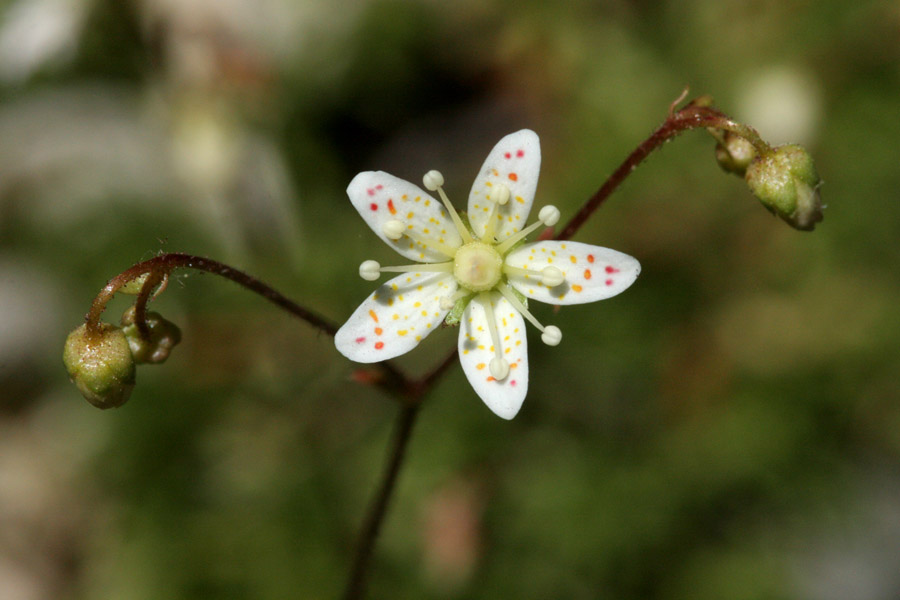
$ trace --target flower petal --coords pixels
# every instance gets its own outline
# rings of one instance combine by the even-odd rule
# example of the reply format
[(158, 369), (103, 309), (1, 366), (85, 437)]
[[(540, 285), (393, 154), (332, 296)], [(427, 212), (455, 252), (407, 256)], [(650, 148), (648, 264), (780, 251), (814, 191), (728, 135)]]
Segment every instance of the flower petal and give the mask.
[(506, 205), (500, 206), (496, 218), (500, 219), (494, 236), (501, 241), (523, 228), (532, 205), (538, 181), (541, 159), (539, 138), (535, 132), (525, 129), (508, 135), (501, 139), (489, 154), (477, 176), (471, 190), (468, 203), (468, 217), (476, 236), (482, 236), (492, 211), (491, 192), (501, 183), (510, 190), (510, 198)]
[[(535, 275), (530, 277), (515, 275), (508, 275), (508, 282), (528, 298), (557, 305), (567, 305), (591, 302), (606, 299), (621, 293), (635, 281), (641, 270), (639, 262), (629, 255), (610, 249), (577, 242), (565, 241), (543, 241), (525, 245), (507, 255), (505, 263), (511, 266), (535, 271)], [(549, 288), (540, 283), (540, 271), (550, 265), (557, 267), (565, 275), (565, 281), (560, 285)]]
[(404, 236), (395, 241), (388, 238), (383, 231), (384, 223), (393, 220), (399, 220), (410, 230), (422, 238), (432, 239), (446, 246), (458, 248), (462, 241), (453, 223), (440, 202), (413, 184), (381, 171), (360, 172), (347, 187), (347, 193), (352, 203), (365, 221), (380, 238), (406, 258), (419, 262), (431, 263), (447, 261), (449, 257), (433, 248)]
[(357, 309), (335, 335), (335, 344), (338, 351), (351, 360), (363, 363), (379, 362), (404, 354), (418, 345), (420, 341), (433, 331), (449, 311), (440, 308), (440, 298), (452, 294), (458, 286), (451, 275), (443, 273), (421, 273), (413, 272), (403, 274), (388, 281), (373, 292)]
[(510, 365), (509, 373), (502, 381), (498, 381), (491, 375), (490, 362), (495, 356), (485, 309), (477, 296), (468, 304), (461, 322), (458, 346), (460, 360), (464, 373), (477, 394), (494, 413), (505, 419), (512, 419), (518, 412), (527, 393), (528, 383), (527, 343), (524, 319), (502, 295), (492, 291), (489, 295), (497, 325), (502, 355)]

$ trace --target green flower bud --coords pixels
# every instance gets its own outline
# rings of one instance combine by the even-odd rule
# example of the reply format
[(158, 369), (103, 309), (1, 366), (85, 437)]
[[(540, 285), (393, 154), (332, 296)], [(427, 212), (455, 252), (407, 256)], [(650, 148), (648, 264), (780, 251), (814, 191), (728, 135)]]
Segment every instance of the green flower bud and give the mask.
[(171, 351), (181, 340), (181, 331), (176, 325), (162, 317), (158, 312), (146, 312), (146, 321), (150, 334), (148, 340), (143, 339), (134, 320), (134, 307), (132, 306), (122, 316), (123, 331), (135, 361), (139, 364), (145, 363), (156, 364), (164, 362), (168, 358)]
[(100, 323), (99, 332), (88, 332), (86, 325), (82, 325), (70, 333), (65, 343), (63, 361), (70, 377), (84, 397), (93, 405), (102, 409), (119, 407), (127, 401), (135, 382), (135, 363), (123, 330), (108, 323)]
[(751, 142), (744, 138), (727, 130), (715, 148), (716, 159), (720, 166), (724, 171), (738, 175), (743, 177), (748, 167), (757, 154), (755, 148)]
[(795, 228), (802, 230), (813, 230), (816, 224), (823, 219), (822, 211), (823, 207), (818, 190), (821, 183), (814, 166), (812, 158), (806, 150), (796, 145), (783, 145), (775, 148), (770, 152), (754, 159), (746, 171), (745, 178), (753, 194), (762, 202), (765, 207)]

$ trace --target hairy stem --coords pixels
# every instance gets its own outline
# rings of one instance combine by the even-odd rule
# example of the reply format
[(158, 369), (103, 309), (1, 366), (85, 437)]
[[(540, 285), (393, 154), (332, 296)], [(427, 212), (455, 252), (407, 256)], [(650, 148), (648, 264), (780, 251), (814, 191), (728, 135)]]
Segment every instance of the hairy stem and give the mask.
[[(98, 330), (100, 317), (107, 304), (122, 286), (146, 274), (151, 274), (140, 291), (139, 304), (145, 305), (153, 288), (175, 268), (189, 268), (207, 272), (226, 278), (259, 295), (332, 337), (337, 329), (333, 324), (306, 308), (291, 300), (270, 286), (252, 276), (218, 261), (202, 257), (181, 253), (166, 253), (137, 264), (108, 281), (106, 285), (95, 298), (85, 319), (89, 330)], [(149, 285), (155, 278), (156, 282)]]
[(555, 239), (562, 240), (570, 239), (602, 204), (650, 154), (668, 140), (687, 130), (699, 128), (710, 128), (730, 131), (750, 141), (761, 155), (772, 150), (753, 128), (734, 121), (719, 111), (707, 105), (704, 98), (693, 101), (677, 112), (671, 111), (665, 122), (634, 150), (562, 229)]

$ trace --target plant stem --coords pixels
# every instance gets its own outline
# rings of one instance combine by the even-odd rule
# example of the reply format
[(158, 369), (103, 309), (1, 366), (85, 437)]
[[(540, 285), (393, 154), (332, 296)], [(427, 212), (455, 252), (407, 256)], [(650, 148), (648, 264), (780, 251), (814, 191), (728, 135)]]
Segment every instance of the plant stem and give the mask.
[(408, 402), (403, 403), (397, 416), (393, 436), (393, 440), (377, 491), (370, 504), (359, 537), (356, 551), (345, 591), (343, 596), (344, 600), (357, 600), (363, 597), (368, 570), (375, 545), (397, 482), (399, 472), (402, 466), (411, 435), (421, 404), (421, 398), (415, 398)]
[[(93, 301), (92, 306), (86, 317), (87, 329), (96, 330), (99, 326), (99, 319), (107, 304), (122, 286), (146, 274), (151, 273), (148, 283), (155, 278), (161, 280), (176, 268), (190, 268), (207, 272), (226, 278), (259, 295), (332, 337), (337, 329), (334, 325), (310, 310), (291, 300), (270, 286), (250, 275), (215, 260), (182, 253), (166, 253), (137, 264), (111, 279)], [(149, 298), (149, 293), (156, 284), (149, 286), (144, 285), (139, 298), (140, 303), (145, 305)]]
[(634, 150), (564, 227), (555, 239), (562, 240), (570, 239), (584, 224), (587, 220), (602, 204), (649, 155), (666, 141), (687, 130), (699, 128), (708, 128), (728, 130), (750, 141), (761, 155), (771, 150), (753, 128), (734, 121), (719, 111), (698, 101), (693, 101), (679, 111), (671, 112), (665, 122)]

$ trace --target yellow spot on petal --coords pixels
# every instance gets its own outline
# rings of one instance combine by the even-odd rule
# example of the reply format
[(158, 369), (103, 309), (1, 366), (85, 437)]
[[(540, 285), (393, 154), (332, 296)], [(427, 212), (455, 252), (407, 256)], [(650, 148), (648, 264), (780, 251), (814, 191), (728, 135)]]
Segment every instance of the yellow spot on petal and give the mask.
[(524, 204), (525, 201), (524, 200), (521, 196), (516, 196), (515, 198), (518, 203)]
[(570, 261), (574, 264), (578, 261), (574, 255), (570, 255)]
[(478, 370), (482, 370), (485, 368), (486, 364), (484, 363), (480, 363), (476, 365), (476, 367)]
[(583, 288), (579, 285), (575, 284), (573, 286), (572, 284), (572, 289), (576, 292), (581, 292)]
[(407, 330), (400, 330), (397, 332), (399, 336), (406, 336), (408, 332)]

